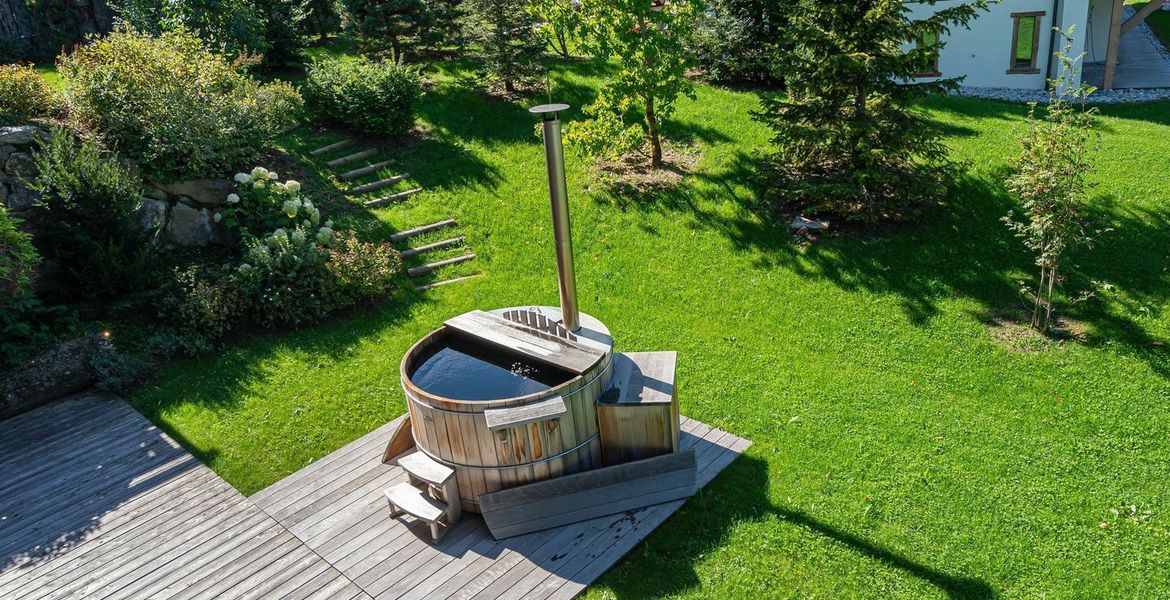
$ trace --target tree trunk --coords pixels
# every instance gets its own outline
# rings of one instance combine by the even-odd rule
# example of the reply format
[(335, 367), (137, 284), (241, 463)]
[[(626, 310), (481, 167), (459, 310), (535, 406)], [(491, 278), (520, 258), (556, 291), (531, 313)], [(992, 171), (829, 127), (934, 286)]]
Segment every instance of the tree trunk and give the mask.
[(511, 93), (516, 92), (515, 85), (513, 79), (509, 78), (504, 78), (504, 88), (506, 92)]
[(647, 133), (651, 147), (651, 166), (657, 168), (661, 166), (662, 160), (662, 152), (660, 136), (654, 106), (654, 101), (653, 97), (649, 97), (646, 102), (645, 117), (647, 128)]

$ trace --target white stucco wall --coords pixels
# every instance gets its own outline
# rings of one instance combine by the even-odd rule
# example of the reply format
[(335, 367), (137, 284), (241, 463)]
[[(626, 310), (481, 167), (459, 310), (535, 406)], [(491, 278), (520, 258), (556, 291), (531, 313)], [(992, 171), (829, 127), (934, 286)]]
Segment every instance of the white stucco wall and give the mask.
[(1089, 5), (1088, 43), (1085, 48), (1086, 55), (1085, 61), (1091, 63), (1104, 63), (1107, 51), (1109, 26), (1111, 15), (1112, 4), (1111, 0), (1090, 0)]
[[(1053, 47), (1054, 6), (1058, 13), (1055, 23), (1063, 29), (1073, 22), (1077, 24), (1077, 40), (1073, 54), (1079, 53), (1084, 43), (1089, 2), (1108, 2), (1108, 0), (1001, 0), (971, 22), (968, 29), (953, 27), (951, 32), (942, 36), (944, 45), (939, 58), (939, 71), (943, 77), (966, 76), (962, 83), (967, 86), (1036, 89), (1046, 88), (1048, 75), (1055, 76), (1055, 71), (1049, 72)], [(1042, 12), (1037, 60), (1038, 74), (1008, 73), (1012, 49), (1013, 13)], [(910, 1), (906, 2), (912, 18), (925, 17), (942, 8), (958, 4), (962, 0), (943, 0), (933, 5)]]

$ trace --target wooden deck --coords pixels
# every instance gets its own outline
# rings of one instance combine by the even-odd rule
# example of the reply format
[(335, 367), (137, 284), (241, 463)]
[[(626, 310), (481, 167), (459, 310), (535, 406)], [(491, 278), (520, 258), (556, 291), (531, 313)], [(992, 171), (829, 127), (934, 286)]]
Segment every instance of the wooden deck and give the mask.
[[(1136, 27), (1122, 35), (1119, 41), (1118, 60), (1115, 73), (1114, 89), (1145, 88), (1170, 88), (1170, 63), (1156, 49), (1141, 27)], [(1083, 80), (1091, 85), (1101, 87), (1104, 75), (1104, 63), (1085, 63), (1083, 67)], [(1128, 10), (1126, 19), (1133, 11)]]
[[(499, 541), (492, 539), (479, 516), (468, 515), (437, 545), (431, 546), (424, 524), (391, 519), (382, 490), (405, 477), (400, 468), (379, 462), (395, 423), (385, 425), (248, 499), (244, 497), (122, 401), (104, 394), (83, 394), (0, 423), (0, 599), (118, 598), (173, 599), (242, 598), (332, 599), (409, 598), (571, 598), (600, 576), (683, 504), (682, 500)], [(696, 449), (699, 486), (706, 484), (749, 445), (748, 441), (684, 418), (681, 447)]]
[(0, 598), (29, 600), (69, 598), (104, 599), (305, 598), (347, 600), (369, 597), (280, 525), (121, 400), (103, 394), (82, 394), (0, 423)]
[[(406, 524), (391, 517), (381, 490), (405, 478), (401, 468), (380, 463), (382, 451), (394, 426), (393, 421), (251, 497), (257, 504), (370, 595), (379, 600), (395, 598), (455, 599), (486, 598), (515, 599), (572, 598), (605, 572), (683, 504), (681, 500), (498, 541), (492, 538), (479, 515), (468, 514), (436, 545), (431, 545), (423, 523)], [(696, 449), (699, 487), (704, 486), (750, 445), (748, 441), (684, 417), (680, 447)]]

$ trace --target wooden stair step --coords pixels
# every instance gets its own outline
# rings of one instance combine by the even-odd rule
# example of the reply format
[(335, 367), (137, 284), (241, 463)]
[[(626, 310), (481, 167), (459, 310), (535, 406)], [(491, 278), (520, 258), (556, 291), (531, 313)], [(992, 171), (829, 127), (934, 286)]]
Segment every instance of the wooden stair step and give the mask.
[(350, 195), (357, 195), (377, 190), (391, 186), (410, 177), (410, 173), (404, 173), (387, 178), (358, 186), (347, 192)]
[(454, 278), (414, 287), (415, 291), (421, 292), (447, 285), (464, 281), (480, 277), (482, 273), (475, 273), (473, 274)]
[(356, 144), (356, 140), (352, 138), (347, 138), (342, 140), (316, 149), (309, 152), (310, 156), (318, 156), (339, 150), (348, 148)]
[(415, 188), (407, 190), (364, 202), (364, 205), (368, 207), (374, 207), (394, 203), (412, 195), (422, 191), (422, 188)]
[(410, 475), (431, 485), (441, 486), (455, 475), (453, 469), (434, 460), (422, 452), (416, 452), (404, 456), (398, 459), (398, 465)]
[(398, 242), (426, 233), (446, 227), (455, 225), (456, 221), (452, 218), (448, 218), (434, 223), (417, 227), (390, 235), (388, 239), (392, 242)]
[(378, 149), (370, 148), (326, 162), (326, 166), (333, 168), (349, 164), (375, 156), (378, 152)]
[(432, 497), (424, 491), (408, 483), (404, 482), (383, 491), (388, 501), (396, 508), (424, 521), (431, 523), (439, 523), (447, 513), (448, 505)]
[(477, 256), (473, 253), (469, 253), (464, 255), (450, 258), (408, 269), (408, 276), (415, 277), (429, 273), (443, 267), (454, 265), (472, 260)]
[(343, 181), (348, 181), (368, 175), (391, 164), (394, 160), (385, 160), (374, 164), (352, 170), (339, 175), (338, 178)]
[(413, 248), (409, 248), (401, 252), (401, 256), (405, 258), (410, 258), (428, 252), (449, 248), (463, 244), (465, 240), (465, 236), (460, 236)]

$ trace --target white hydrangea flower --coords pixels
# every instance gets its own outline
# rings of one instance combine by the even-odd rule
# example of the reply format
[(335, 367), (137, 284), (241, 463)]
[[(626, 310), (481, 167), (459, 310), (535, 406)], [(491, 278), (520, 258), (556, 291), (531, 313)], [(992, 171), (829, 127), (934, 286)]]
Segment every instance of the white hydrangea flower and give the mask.
[(298, 228), (292, 232), (291, 237), (291, 241), (299, 245), (304, 243), (306, 240), (306, 235), (304, 230)]
[(226, 200), (228, 204), (235, 204), (240, 201), (240, 197), (237, 194), (233, 193), (227, 196)]
[(289, 192), (294, 194), (299, 192), (301, 188), (301, 184), (295, 180), (290, 180), (285, 183), (285, 187)]
[(288, 200), (283, 203), (282, 210), (289, 218), (294, 218), (297, 214), (299, 210), (299, 205), (292, 200)]
[(239, 273), (246, 275), (252, 272), (253, 268), (250, 264), (246, 263), (242, 263), (238, 268)]
[(266, 187), (266, 182), (263, 180), (259, 179), (252, 181), (252, 185), (256, 188), (261, 188), (261, 189)]
[(331, 228), (333, 227), (333, 223), (332, 220), (327, 220), (325, 223), (325, 227), (327, 228)]
[(268, 179), (273, 180), (275, 180), (274, 181), (278, 179), (278, 175), (277, 173), (273, 171), (274, 172), (268, 172), (267, 175)]
[(222, 213), (216, 212), (213, 216), (213, 220), (216, 224), (217, 223), (221, 222), (223, 217)]
[(267, 169), (263, 167), (257, 166), (252, 171), (250, 176), (254, 179), (262, 179), (267, 178), (269, 173)]
[(286, 190), (284, 184), (277, 182), (272, 184), (272, 189), (279, 193), (284, 193)]
[(322, 245), (328, 246), (332, 242), (333, 236), (333, 232), (331, 228), (327, 227), (323, 227), (318, 230), (316, 237), (317, 242)]
[(241, 172), (234, 175), (234, 180), (239, 183), (245, 184), (250, 182), (252, 178), (249, 174)]
[(309, 212), (310, 212), (310, 222), (312, 226), (317, 226), (320, 221), (320, 210), (315, 207), (312, 207)]

